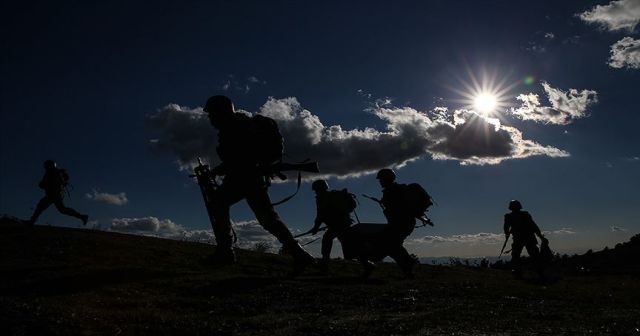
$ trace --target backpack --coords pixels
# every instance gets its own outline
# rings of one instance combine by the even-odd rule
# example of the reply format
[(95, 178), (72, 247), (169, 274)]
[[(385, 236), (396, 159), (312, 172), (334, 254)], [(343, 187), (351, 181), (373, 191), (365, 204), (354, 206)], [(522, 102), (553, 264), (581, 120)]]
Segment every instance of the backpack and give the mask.
[(433, 199), (422, 186), (416, 183), (412, 183), (407, 185), (406, 186), (406, 194), (405, 198), (407, 207), (414, 216), (418, 218), (423, 216), (429, 207), (433, 205)]
[(259, 163), (264, 164), (273, 164), (271, 163), (282, 161), (283, 151), (284, 147), (283, 142), (283, 138), (278, 128), (277, 124), (273, 119), (260, 115), (254, 115), (252, 119), (254, 126), (254, 132), (251, 136), (257, 139), (255, 153)]
[(336, 190), (330, 191), (330, 195), (329, 202), (330, 209), (333, 209), (337, 212), (345, 214), (349, 214), (355, 210), (357, 206), (356, 197), (355, 195), (351, 193), (346, 189)]
[(61, 185), (62, 187), (66, 187), (69, 186), (69, 182), (70, 178), (68, 172), (67, 173), (66, 169), (58, 169), (58, 174), (60, 178)]

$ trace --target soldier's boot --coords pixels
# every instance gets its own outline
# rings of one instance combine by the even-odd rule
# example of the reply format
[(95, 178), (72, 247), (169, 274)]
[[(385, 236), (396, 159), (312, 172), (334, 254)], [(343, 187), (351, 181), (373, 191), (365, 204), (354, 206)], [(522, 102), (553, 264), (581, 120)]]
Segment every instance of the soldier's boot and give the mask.
[(298, 243), (294, 241), (286, 246), (284, 246), (284, 250), (290, 254), (294, 258), (293, 267), (291, 277), (295, 277), (301, 274), (307, 266), (315, 264), (315, 258), (302, 248)]
[(401, 266), (403, 273), (404, 278), (409, 279), (415, 278), (414, 277), (414, 273), (413, 271), (415, 267), (419, 262), (418, 258), (414, 255), (410, 255), (402, 264)]
[(361, 259), (358, 261), (362, 264), (363, 268), (363, 273), (361, 274), (361, 278), (364, 279), (368, 279), (371, 275), (376, 266), (374, 263), (366, 259)]
[(216, 252), (207, 259), (207, 262), (215, 266), (222, 266), (231, 265), (235, 264), (237, 260), (234, 252), (232, 248), (227, 248), (217, 247)]
[(329, 259), (327, 258), (322, 258), (318, 265), (317, 265), (319, 270), (321, 274), (326, 275), (329, 273)]

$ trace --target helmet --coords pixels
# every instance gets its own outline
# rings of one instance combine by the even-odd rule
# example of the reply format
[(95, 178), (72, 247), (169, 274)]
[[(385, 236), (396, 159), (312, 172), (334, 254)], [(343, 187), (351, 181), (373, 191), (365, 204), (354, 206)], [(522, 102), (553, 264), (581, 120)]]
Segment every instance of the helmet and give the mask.
[(522, 207), (521, 203), (517, 200), (512, 200), (509, 202), (508, 209), (513, 211), (517, 211), (522, 209)]
[(206, 112), (210, 113), (214, 112), (218, 113), (222, 112), (233, 113), (234, 111), (234, 107), (231, 99), (225, 96), (221, 95), (217, 95), (215, 96), (211, 96), (207, 101), (203, 110)]
[(396, 175), (394, 171), (392, 169), (387, 168), (379, 170), (376, 176), (376, 179), (381, 180), (381, 179), (390, 180), (394, 180), (396, 179)]
[(51, 160), (46, 160), (45, 162), (44, 160), (43, 167), (46, 169), (53, 169), (57, 167), (57, 165), (55, 161)]
[(315, 180), (312, 184), (312, 190), (316, 192), (321, 191), (325, 191), (329, 189), (329, 186), (325, 179), (318, 179), (320, 180)]

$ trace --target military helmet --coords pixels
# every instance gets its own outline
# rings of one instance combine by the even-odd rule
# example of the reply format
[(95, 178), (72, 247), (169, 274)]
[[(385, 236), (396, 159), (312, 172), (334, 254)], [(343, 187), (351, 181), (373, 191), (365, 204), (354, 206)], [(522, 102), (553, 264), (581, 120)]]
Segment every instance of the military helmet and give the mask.
[(509, 202), (508, 209), (513, 211), (517, 211), (522, 209), (522, 207), (521, 203), (517, 200), (512, 200)]
[(325, 179), (318, 179), (320, 180), (315, 180), (312, 184), (312, 190), (316, 192), (321, 191), (325, 191), (329, 189), (329, 186)]
[(221, 112), (234, 113), (234, 107), (231, 99), (225, 96), (221, 95), (216, 95), (210, 97), (207, 101), (203, 110), (208, 113), (217, 112), (217, 113)]
[(57, 165), (55, 161), (53, 160), (46, 160), (45, 162), (44, 160), (43, 167), (46, 169), (53, 169), (57, 167)]
[(390, 180), (394, 180), (396, 179), (396, 175), (394, 171), (392, 169), (388, 168), (384, 168), (384, 169), (379, 170), (376, 176), (376, 179), (381, 180), (381, 179)]

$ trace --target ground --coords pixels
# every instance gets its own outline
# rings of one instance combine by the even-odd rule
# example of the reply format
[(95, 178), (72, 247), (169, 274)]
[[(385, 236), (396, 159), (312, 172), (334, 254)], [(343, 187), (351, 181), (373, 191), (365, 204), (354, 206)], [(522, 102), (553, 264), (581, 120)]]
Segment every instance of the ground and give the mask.
[(513, 280), (508, 271), (465, 267), (420, 265), (414, 279), (403, 280), (394, 264), (381, 264), (369, 280), (359, 280), (360, 266), (353, 262), (337, 261), (333, 263), (330, 276), (322, 276), (313, 268), (294, 280), (288, 277), (291, 260), (286, 256), (239, 250), (237, 266), (217, 268), (207, 264), (204, 258), (215, 250), (210, 245), (97, 231), (43, 226), (25, 227), (4, 218), (0, 223), (0, 321), (4, 335), (59, 334), (110, 335), (168, 334), (249, 335), (562, 335), (640, 335), (640, 285), (637, 275), (608, 274), (566, 275), (552, 283)]

